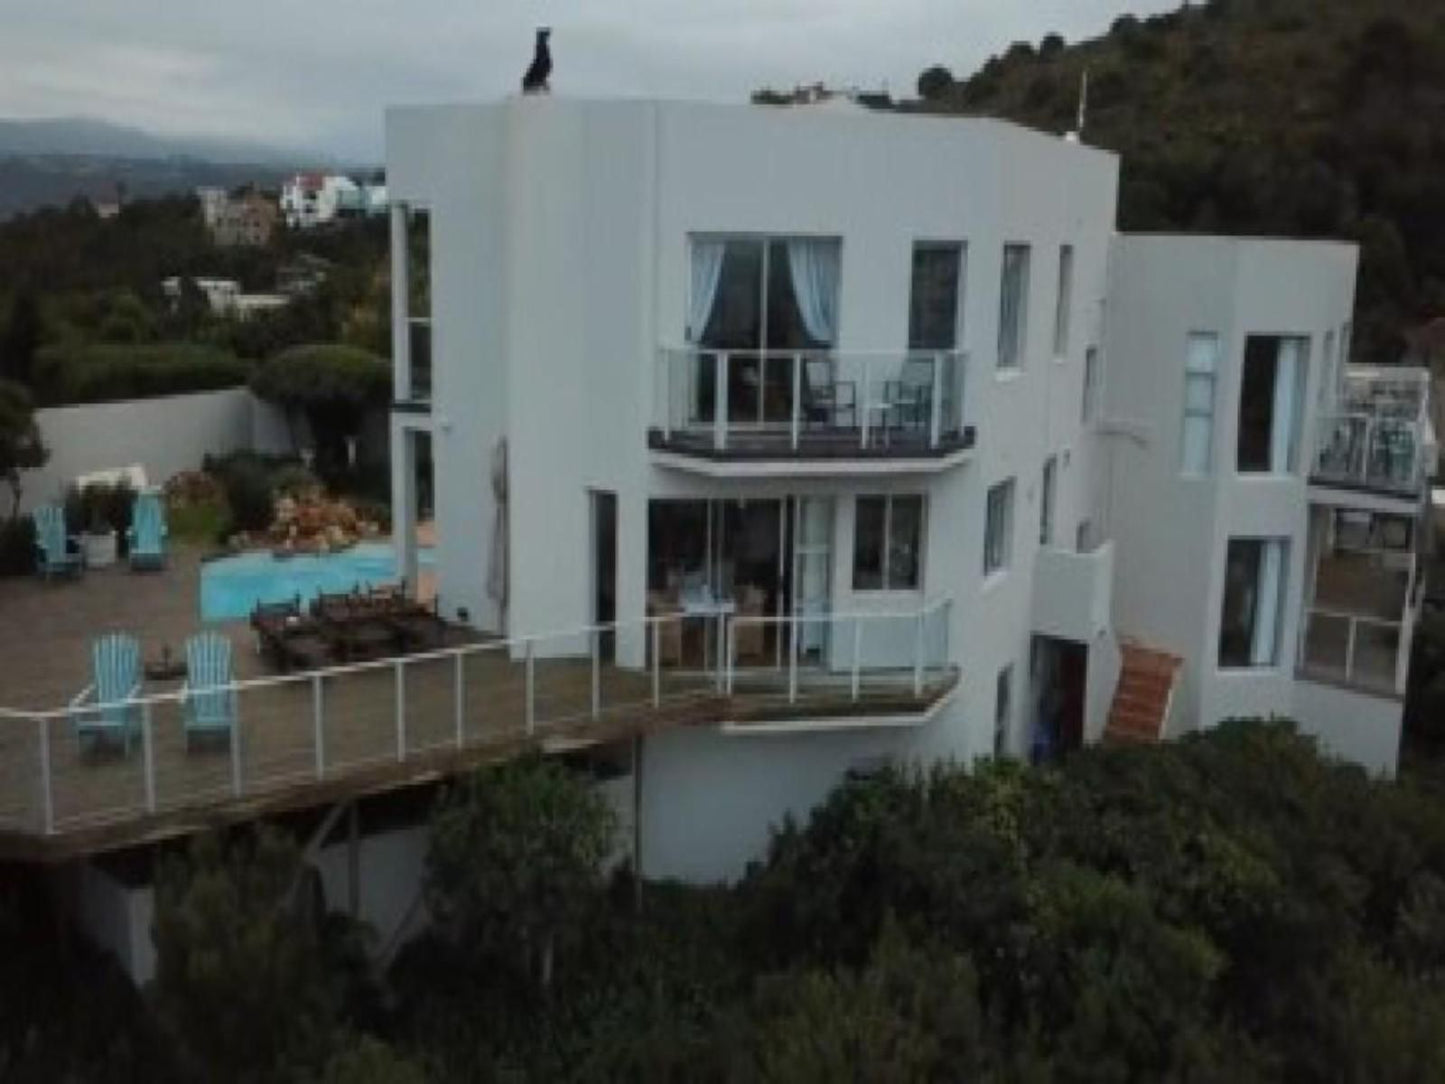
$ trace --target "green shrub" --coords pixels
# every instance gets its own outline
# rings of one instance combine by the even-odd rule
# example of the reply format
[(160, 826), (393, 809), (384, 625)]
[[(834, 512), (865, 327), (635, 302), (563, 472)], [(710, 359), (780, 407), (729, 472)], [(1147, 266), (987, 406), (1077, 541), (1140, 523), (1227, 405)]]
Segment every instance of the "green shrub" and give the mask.
[(253, 460), (241, 459), (233, 463), (221, 478), (231, 516), (230, 531), (254, 531), (263, 530), (270, 525), (273, 513), (273, 492), (271, 475), (262, 464)]
[(226, 351), (198, 344), (177, 342), (142, 345), (58, 343), (41, 349), (36, 356), (36, 388), (41, 401), (49, 405), (103, 402), (170, 395), (240, 386), (246, 382), (250, 366)]
[(0, 575), (25, 575), (35, 568), (34, 544), (36, 539), (32, 516), (24, 515), (8, 520), (0, 520)]
[(306, 418), (316, 444), (317, 469), (336, 468), (347, 462), (347, 440), (358, 435), (367, 412), (385, 406), (391, 393), (392, 369), (386, 361), (368, 351), (339, 344), (317, 344), (286, 349), (260, 365), (249, 382), (253, 393), (283, 409), (290, 418)]
[(322, 484), (317, 475), (301, 464), (290, 463), (277, 469), (272, 477), (272, 487), (278, 496), (297, 497), (309, 491), (320, 488)]

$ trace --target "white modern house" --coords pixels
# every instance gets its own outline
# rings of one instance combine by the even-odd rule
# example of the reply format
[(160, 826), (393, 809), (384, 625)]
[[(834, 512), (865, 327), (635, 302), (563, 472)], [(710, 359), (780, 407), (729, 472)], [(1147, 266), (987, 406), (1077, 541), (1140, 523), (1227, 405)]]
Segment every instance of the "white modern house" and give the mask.
[(1416, 371), (1357, 372), (1346, 365), (1357, 253), (1351, 244), (1118, 234), (1116, 156), (999, 121), (881, 114), (839, 104), (787, 108), (535, 97), (494, 104), (394, 109), (387, 116), (387, 168), (393, 232), (393, 486), (400, 562), (415, 583), (418, 466), (428, 445), (434, 473), (437, 589), (444, 606), (539, 657), (603, 656), (620, 671), (693, 677), (715, 702), (705, 724), (659, 728), (617, 752), (635, 786), (636, 856), (645, 874), (708, 878), (738, 874), (782, 815), (804, 812), (850, 771), (1002, 753), (1042, 758), (1090, 740), (1176, 737), (1235, 716), (1290, 715), (1336, 753), (1388, 774), (1395, 766), (1434, 451), (1426, 379)]
[(315, 172), (295, 174), (282, 185), (279, 203), (284, 220), (290, 229), (308, 229), (327, 224), (343, 217), (366, 217), (384, 214), (387, 206), (387, 191), (384, 183), (359, 183), (346, 175)]

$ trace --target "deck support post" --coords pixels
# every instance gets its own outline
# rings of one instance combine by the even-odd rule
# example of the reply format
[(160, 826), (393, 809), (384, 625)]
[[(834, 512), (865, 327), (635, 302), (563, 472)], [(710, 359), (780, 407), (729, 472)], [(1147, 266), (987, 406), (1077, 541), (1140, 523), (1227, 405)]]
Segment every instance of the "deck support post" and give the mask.
[(39, 762), (41, 789), (43, 826), (45, 834), (52, 834), (54, 830), (54, 805), (50, 750), (49, 725), (48, 719), (42, 716), (38, 718)]
[(861, 668), (861, 654), (863, 623), (862, 618), (856, 618), (854, 622), (853, 651), (851, 682), (851, 697), (854, 702), (858, 701), (860, 694)]
[(393, 662), (394, 676), (396, 740), (397, 742), (397, 762), (404, 762), (406, 755), (407, 734), (406, 729), (405, 680), (405, 661), (399, 658)]
[(591, 720), (596, 721), (600, 718), (601, 702), (600, 657), (600, 627), (594, 627), (589, 632), (590, 659), (591, 663)]
[(654, 709), (660, 707), (660, 618), (654, 617), (651, 624), (651, 638), (652, 702)]
[(322, 675), (319, 671), (313, 674), (312, 681), (313, 732), (315, 760), (315, 775), (318, 780), (324, 779), (325, 754), (324, 749), (324, 696)]
[(535, 642), (529, 637), (526, 641), (525, 654), (525, 686), (526, 732), (529, 737), (535, 732)]
[(154, 812), (156, 808), (156, 788), (151, 706), (148, 700), (141, 703), (142, 721), (142, 739), (146, 808), (148, 812)]
[(913, 680), (913, 694), (915, 698), (920, 697), (922, 692), (924, 627), (924, 611), (920, 609), (915, 619), (914, 669)]
[(790, 704), (795, 703), (797, 698), (798, 681), (799, 615), (795, 613), (789, 623), (790, 633), (788, 687), (788, 699)]
[(453, 656), (454, 662), (454, 687), (455, 743), (458, 750), (464, 747), (465, 694), (465, 676), (464, 657), (460, 651)]
[(229, 752), (231, 772), (231, 778), (233, 797), (241, 798), (243, 785), (242, 778), (240, 724), (239, 712), (237, 712), (229, 731)]
[[(802, 354), (795, 352), (792, 357), (792, 395), (791, 426), (791, 448), (796, 452), (799, 447), (800, 439), (801, 417)], [(835, 418), (832, 423), (836, 424)]]

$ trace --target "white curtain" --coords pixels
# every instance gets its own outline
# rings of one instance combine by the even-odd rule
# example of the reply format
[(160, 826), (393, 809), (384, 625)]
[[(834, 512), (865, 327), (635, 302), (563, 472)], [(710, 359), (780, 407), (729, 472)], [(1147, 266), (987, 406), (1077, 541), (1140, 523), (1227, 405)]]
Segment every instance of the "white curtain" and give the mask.
[(787, 250), (794, 294), (807, 332), (814, 341), (830, 346), (835, 343), (837, 331), (837, 299), (839, 275), (839, 246), (835, 240), (794, 238), (787, 241)]
[(1298, 397), (1303, 361), (1303, 341), (1297, 338), (1282, 338), (1279, 342), (1275, 379), (1270, 454), (1270, 472), (1275, 473), (1286, 473), (1292, 469), (1291, 457), (1294, 445), (1299, 411)]
[(726, 241), (720, 240), (693, 238), (691, 242), (690, 286), (688, 302), (686, 335), (689, 342), (697, 343), (705, 333), (713, 310), (726, 251)]
[(1271, 666), (1275, 664), (1284, 562), (1285, 543), (1279, 540), (1266, 540), (1261, 543), (1260, 563), (1256, 590), (1254, 624), (1250, 655), (1252, 666)]

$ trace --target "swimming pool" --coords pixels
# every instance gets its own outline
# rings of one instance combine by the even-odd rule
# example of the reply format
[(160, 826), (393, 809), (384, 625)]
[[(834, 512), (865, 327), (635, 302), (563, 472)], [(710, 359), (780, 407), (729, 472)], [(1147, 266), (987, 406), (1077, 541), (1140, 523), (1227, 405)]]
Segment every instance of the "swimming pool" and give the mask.
[[(358, 543), (344, 552), (324, 555), (299, 555), (279, 560), (267, 552), (257, 551), (219, 558), (202, 565), (200, 599), (202, 621), (236, 620), (248, 617), (258, 602), (284, 602), (299, 596), (304, 604), (322, 592), (340, 592), (397, 580), (394, 552), (388, 542)], [(432, 563), (432, 552), (422, 549), (419, 560), (424, 567)]]

